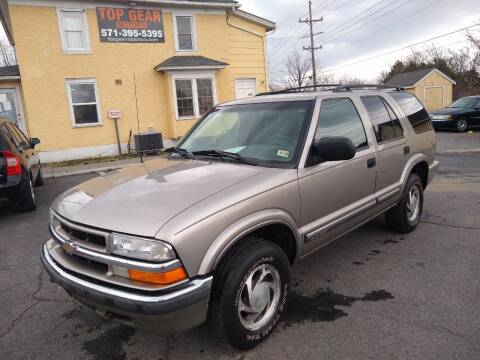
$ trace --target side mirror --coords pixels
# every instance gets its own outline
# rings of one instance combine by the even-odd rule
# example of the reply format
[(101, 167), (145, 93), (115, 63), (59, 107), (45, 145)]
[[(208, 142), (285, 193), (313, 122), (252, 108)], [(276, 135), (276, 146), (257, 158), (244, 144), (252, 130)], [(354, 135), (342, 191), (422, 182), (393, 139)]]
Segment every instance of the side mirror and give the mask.
[(31, 138), (30, 141), (30, 146), (33, 148), (35, 148), (36, 145), (40, 144), (40, 140), (37, 138)]
[(321, 157), (323, 161), (338, 161), (349, 160), (355, 157), (356, 151), (355, 147), (353, 143), (349, 138), (343, 137), (325, 137), (313, 143), (313, 147), (315, 152), (317, 156)]

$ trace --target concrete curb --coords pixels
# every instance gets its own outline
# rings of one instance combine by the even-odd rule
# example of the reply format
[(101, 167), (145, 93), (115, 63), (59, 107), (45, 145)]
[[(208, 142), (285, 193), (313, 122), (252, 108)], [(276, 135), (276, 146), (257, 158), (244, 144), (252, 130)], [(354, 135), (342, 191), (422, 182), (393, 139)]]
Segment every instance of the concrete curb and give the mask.
[(459, 153), (457, 154), (474, 153), (480, 153), (480, 148), (473, 148), (475, 149), (461, 150), (452, 150), (438, 151), (435, 153), (440, 154), (452, 154)]
[(106, 167), (92, 168), (88, 168), (83, 170), (69, 171), (65, 171), (57, 173), (54, 172), (47, 174), (44, 173), (44, 178), (47, 179), (56, 178), (60, 178), (70, 176), (81, 175), (95, 173), (112, 171), (135, 165), (138, 165), (136, 164), (126, 164), (124, 165), (110, 166)]

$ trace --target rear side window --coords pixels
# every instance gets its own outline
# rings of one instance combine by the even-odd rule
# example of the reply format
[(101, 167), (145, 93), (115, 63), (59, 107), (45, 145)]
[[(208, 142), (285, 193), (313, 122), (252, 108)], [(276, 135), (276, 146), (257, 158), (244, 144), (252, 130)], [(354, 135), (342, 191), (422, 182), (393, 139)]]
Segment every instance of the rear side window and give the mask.
[(375, 131), (377, 142), (380, 143), (399, 138), (403, 136), (403, 130), (397, 117), (391, 107), (379, 96), (368, 96), (366, 97), (362, 97), (361, 99), (366, 109)]
[(19, 139), (13, 134), (8, 124), (4, 124), (1, 128), (1, 134), (5, 140), (6, 139), (9, 142), (16, 147), (18, 147), (19, 143)]
[(339, 99), (327, 99), (322, 101), (321, 109), (317, 129), (315, 135), (315, 141), (325, 137), (331, 137), (340, 136), (349, 138), (353, 143), (357, 149), (359, 149), (367, 146), (368, 144), (363, 124), (356, 108), (350, 99), (343, 98)]
[(393, 97), (393, 98), (403, 110), (406, 114), (408, 119), (410, 122), (416, 133), (421, 133), (434, 130), (431, 123), (430, 116), (421, 103), (414, 95), (406, 92), (393, 92), (389, 94)]
[(29, 142), (27, 138), (23, 132), (14, 125), (10, 124), (9, 126), (11, 131), (19, 142), (19, 146), (23, 147), (27, 147), (29, 146)]

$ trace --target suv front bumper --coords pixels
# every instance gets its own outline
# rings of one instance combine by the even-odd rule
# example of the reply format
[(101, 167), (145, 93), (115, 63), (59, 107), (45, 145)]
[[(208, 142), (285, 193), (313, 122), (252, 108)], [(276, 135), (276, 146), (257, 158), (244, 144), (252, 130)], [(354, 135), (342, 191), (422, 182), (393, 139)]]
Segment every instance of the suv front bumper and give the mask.
[(64, 269), (49, 255), (46, 243), (42, 248), (41, 259), (43, 264), (50, 276), (51, 280), (66, 290), (68, 294), (86, 306), (94, 310), (101, 315), (131, 326), (154, 329), (166, 333), (183, 331), (194, 327), (204, 322), (207, 316), (209, 299), (212, 282), (212, 277), (191, 280), (181, 286), (176, 290), (172, 289), (168, 292), (143, 294), (136, 292), (129, 292), (117, 287), (113, 287), (95, 282)]

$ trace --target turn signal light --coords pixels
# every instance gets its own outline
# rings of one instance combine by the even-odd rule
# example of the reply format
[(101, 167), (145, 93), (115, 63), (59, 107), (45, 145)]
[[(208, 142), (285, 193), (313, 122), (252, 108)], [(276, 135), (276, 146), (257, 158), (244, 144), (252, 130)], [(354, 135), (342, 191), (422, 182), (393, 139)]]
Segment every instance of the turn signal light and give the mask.
[(147, 272), (139, 270), (133, 269), (129, 269), (128, 271), (130, 279), (134, 280), (148, 283), (164, 285), (168, 285), (187, 279), (187, 275), (184, 269), (181, 267), (168, 272), (160, 273)]

